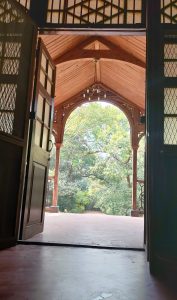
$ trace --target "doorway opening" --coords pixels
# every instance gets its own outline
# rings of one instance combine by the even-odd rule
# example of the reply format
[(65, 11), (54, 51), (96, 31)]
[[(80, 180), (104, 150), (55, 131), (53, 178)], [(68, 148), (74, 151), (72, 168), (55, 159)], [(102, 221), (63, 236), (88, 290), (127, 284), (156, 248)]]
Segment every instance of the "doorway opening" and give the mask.
[[(145, 132), (145, 125), (143, 121), (145, 110), (145, 72), (146, 50), (146, 38), (142, 36), (104, 36), (70, 35), (43, 35), (41, 38), (57, 68), (56, 79), (55, 102), (53, 126), (51, 142), (54, 144), (50, 159), (54, 165), (49, 174), (48, 193), (44, 225), (44, 231), (26, 238), (31, 242), (36, 242), (67, 244), (72, 244), (109, 247), (143, 248), (144, 214), (144, 180), (142, 168), (143, 158), (137, 159), (143, 149), (138, 151), (140, 141)], [(121, 166), (124, 177), (118, 188), (117, 178), (111, 179), (117, 183), (112, 186), (112, 190), (105, 185), (102, 189), (98, 187), (98, 181), (94, 178), (88, 189), (81, 188), (82, 184), (89, 185), (77, 174), (79, 182), (69, 183), (61, 168), (70, 168), (71, 152), (68, 160), (62, 158), (65, 151), (69, 156), (69, 152), (75, 149), (75, 155), (79, 153), (75, 159), (75, 163), (82, 160), (81, 151), (75, 148), (80, 145), (73, 139), (73, 146), (69, 143), (65, 148), (65, 143), (68, 125), (75, 115), (76, 120), (75, 125), (76, 132), (80, 133), (77, 127), (88, 119), (82, 113), (82, 118), (77, 119), (76, 115), (84, 109), (89, 109), (92, 105), (104, 111), (99, 115), (105, 115), (100, 126), (107, 126), (105, 122), (108, 118), (107, 111), (113, 107), (119, 117), (122, 113), (124, 123), (122, 130), (129, 127), (129, 145), (122, 150), (117, 144), (118, 151), (111, 145), (109, 146), (115, 161), (122, 155), (129, 166), (129, 174), (125, 172), (125, 165)], [(101, 163), (91, 167), (100, 169), (101, 177), (105, 171), (109, 174), (114, 163), (104, 168)], [(128, 202), (128, 204), (115, 202), (117, 195)], [(115, 204), (107, 208), (106, 198), (110, 197)], [(110, 127), (110, 133), (106, 135), (105, 145), (107, 149), (110, 142), (106, 140), (114, 129)], [(86, 217), (88, 225), (84, 234), (82, 223), (86, 224)], [(112, 217), (108, 215), (125, 215), (121, 218)], [(104, 229), (106, 223), (112, 224), (110, 228)], [(82, 213), (89, 210), (89, 204), (92, 214)], [(90, 198), (94, 199), (96, 203), (91, 205)], [(105, 159), (107, 154), (102, 153), (101, 158)], [(98, 219), (102, 220), (102, 224), (97, 225)], [(75, 137), (76, 133), (72, 133), (71, 140)], [(99, 134), (104, 134), (104, 127)], [(98, 212), (93, 217), (93, 210)], [(98, 123), (95, 119), (95, 128)], [(97, 152), (97, 161), (100, 154)], [(99, 116), (95, 112), (95, 118)], [(112, 177), (115, 171), (112, 169)], [(126, 152), (129, 151), (129, 158)], [(62, 166), (65, 160), (66, 165)], [(90, 230), (95, 227), (95, 231)], [(75, 204), (71, 205), (72, 200)], [(66, 197), (68, 202), (66, 206)], [(103, 216), (108, 218), (104, 220)], [(105, 237), (102, 232), (106, 233)]]
[[(49, 141), (51, 134), (52, 124), (51, 120), (53, 103), (52, 99), (55, 94), (55, 103), (53, 127), (53, 133), (55, 137), (56, 157), (52, 203), (51, 211), (59, 213), (58, 199), (59, 157), (63, 141), (65, 124), (72, 111), (80, 104), (86, 101), (93, 101), (92, 96), (97, 96), (97, 100), (107, 100), (116, 105), (126, 114), (131, 126), (132, 168), (132, 188), (132, 209), (129, 208), (131, 216), (135, 218), (143, 214), (143, 208), (137, 207), (137, 186), (138, 182), (137, 173), (137, 159), (138, 145), (141, 137), (145, 131), (145, 126), (141, 121), (145, 112), (145, 80), (146, 58), (146, 39), (143, 35), (145, 31), (145, 8), (142, 3), (138, 5), (135, 0), (130, 7), (126, 5), (122, 10), (120, 4), (107, 3), (102, 6), (102, 1), (98, 1), (95, 8), (94, 1), (83, 7), (82, 1), (72, 7), (68, 4), (48, 3), (47, 18), (42, 9), (39, 30), (41, 34), (37, 56), (37, 67), (34, 90), (32, 118), (31, 125), (25, 188), (24, 189), (24, 201), (22, 215), (21, 237), (26, 240), (43, 231), (46, 191), (46, 186), (49, 163), (49, 154), (50, 150)], [(36, 21), (37, 16), (34, 12), (34, 6), (28, 8), (32, 9), (30, 13)], [(100, 30), (100, 24), (104, 24), (105, 28)], [(47, 28), (56, 29), (48, 32)], [(73, 28), (66, 32), (65, 28)], [(61, 24), (65, 25), (61, 31)], [(40, 27), (46, 24), (45, 29)], [(64, 13), (60, 8), (64, 7)], [(78, 19), (79, 10), (81, 15)], [(39, 6), (36, 11), (39, 11)]]
[[(101, 87), (96, 86), (97, 102), (93, 101), (93, 94), (91, 99), (78, 107), (69, 115), (65, 126), (63, 144), (60, 150), (59, 170), (57, 200), (58, 213), (53, 202), (55, 171), (56, 162), (59, 158), (54, 147), (51, 153), (46, 211), (45, 218), (44, 231), (31, 239), (29, 241), (47, 242), (52, 242), (72, 245), (73, 244), (79, 245), (108, 247), (139, 248), (143, 248), (144, 210), (143, 196), (144, 182), (144, 151), (142, 141), (138, 156), (138, 163), (137, 168), (139, 177), (136, 178), (137, 202), (133, 197), (133, 146), (132, 142), (133, 138), (132, 133), (134, 129), (123, 111), (113, 104), (109, 103), (109, 97), (104, 102), (100, 101)], [(88, 89), (85, 96), (83, 92), (83, 98), (90, 98)], [(107, 97), (106, 91), (102, 90), (103, 98)], [(136, 210), (132, 209), (136, 206)]]
[[(61, 193), (66, 189), (62, 186), (61, 188), (61, 174), (60, 170), (62, 162), (61, 156), (64, 148), (63, 143), (65, 130), (68, 121), (77, 110), (79, 106), (83, 107), (87, 107), (89, 102), (94, 102), (101, 103), (101, 101), (115, 105), (115, 109), (120, 109), (125, 115), (129, 122), (130, 126), (131, 162), (132, 173), (129, 179), (129, 183), (131, 191), (129, 194), (129, 206), (122, 214), (129, 216), (131, 220), (128, 226), (137, 219), (139, 231), (134, 235), (138, 236), (138, 242), (129, 241), (114, 238), (114, 242), (111, 244), (110, 239), (106, 238), (107, 242), (101, 242), (101, 246), (112, 245), (139, 248), (143, 247), (143, 236), (144, 194), (144, 177), (139, 178), (138, 171), (138, 155), (139, 143), (142, 137), (145, 133), (145, 125), (143, 121), (145, 110), (145, 80), (146, 58), (146, 37), (141, 35), (140, 36), (104, 35), (93, 35), (60, 34), (56, 35), (42, 35), (41, 38), (57, 68), (56, 77), (55, 104), (53, 126), (53, 156), (51, 151), (51, 160), (54, 163), (53, 157), (56, 156), (54, 169), (49, 173), (48, 198), (46, 204), (46, 215), (44, 225), (44, 233), (38, 233), (41, 235), (29, 236), (30, 240), (36, 241), (65, 243), (74, 244), (74, 239), (54, 238), (52, 234), (43, 240), (45, 233), (45, 228), (49, 219), (54, 218), (54, 213), (58, 214), (60, 221), (69, 213), (73, 213), (76, 208), (74, 207), (69, 208), (62, 204), (62, 197)], [(62, 230), (64, 222), (56, 227), (56, 231), (60, 228), (64, 236), (76, 237), (68, 227), (68, 231)], [(104, 208), (101, 213), (112, 214), (114, 211)], [(83, 194), (78, 191), (77, 200), (82, 198)], [(108, 195), (108, 188), (99, 192)], [(86, 244), (100, 244), (96, 240)], [(76, 239), (78, 244), (84, 244), (84, 241)], [(124, 188), (125, 196), (128, 190)], [(117, 209), (115, 214), (120, 214)], [(124, 234), (125, 238), (130, 234)], [(80, 205), (81, 211), (84, 207)], [(82, 225), (78, 222), (78, 227)], [(103, 106), (105, 109), (109, 106)], [(118, 224), (115, 228), (119, 228)]]

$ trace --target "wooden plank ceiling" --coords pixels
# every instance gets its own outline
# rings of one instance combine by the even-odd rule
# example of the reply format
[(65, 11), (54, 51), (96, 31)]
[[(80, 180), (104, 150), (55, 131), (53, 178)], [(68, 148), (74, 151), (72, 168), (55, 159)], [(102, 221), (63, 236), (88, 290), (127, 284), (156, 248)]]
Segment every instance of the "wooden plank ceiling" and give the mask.
[(145, 105), (145, 79), (146, 45), (146, 38), (143, 36), (105, 36), (69, 35), (59, 35), (41, 36), (49, 52), (57, 67), (56, 97), (55, 102), (56, 106), (76, 95), (91, 85), (95, 82), (100, 82), (123, 97), (143, 109)]

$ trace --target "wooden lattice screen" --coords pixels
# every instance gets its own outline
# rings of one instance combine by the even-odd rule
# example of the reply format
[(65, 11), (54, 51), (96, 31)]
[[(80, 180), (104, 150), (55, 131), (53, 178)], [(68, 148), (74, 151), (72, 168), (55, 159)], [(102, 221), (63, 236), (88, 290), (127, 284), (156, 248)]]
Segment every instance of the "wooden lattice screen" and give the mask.
[(28, 10), (33, 20), (38, 24), (40, 28), (45, 27), (49, 28), (74, 27), (118, 27), (116, 26), (124, 27), (145, 27), (146, 5), (146, 0), (15, 0), (25, 7), (28, 12)]
[[(41, 7), (41, 12), (43, 9), (43, 24), (46, 24), (49, 28), (51, 24), (51, 26), (62, 27), (74, 25), (77, 26), (85, 26), (98, 25), (104, 24), (105, 26), (110, 25), (114, 26), (119, 25), (134, 26), (139, 25), (145, 25), (146, 5), (146, 0), (43, 0), (43, 2), (36, 1), (36, 8), (37, 6), (39, 11), (39, 4)], [(161, 0), (161, 22), (165, 24), (177, 24), (177, 0)], [(33, 1), (33, 7), (35, 2), (34, 0), (15, 0), (18, 2), (28, 10), (32, 9), (31, 8), (31, 4)], [(42, 8), (42, 3), (45, 5)]]
[(161, 22), (166, 24), (170, 23), (171, 24), (176, 24), (177, 22), (177, 0), (161, 0)]
[(60, 0), (48, 0), (47, 23), (60, 24), (122, 24), (142, 24), (142, 20), (143, 0), (129, 0), (125, 1), (119, 0), (83, 0), (72, 0), (68, 1)]
[[(16, 107), (18, 88), (18, 79), (20, 68), (20, 61), (22, 46), (23, 34), (19, 31), (14, 32), (13, 27), (13, 23), (15, 22), (23, 27), (24, 19), (22, 15), (19, 10), (16, 10), (12, 3), (5, 0), (0, 2), (0, 11), (1, 9), (0, 22), (2, 29), (4, 26), (4, 33), (0, 35), (0, 72), (1, 76), (0, 91), (0, 132), (6, 133), (11, 135), (15, 135), (19, 136), (19, 132), (17, 132), (15, 124), (16, 124), (15, 119)], [(9, 24), (10, 31), (8, 33), (4, 24)]]

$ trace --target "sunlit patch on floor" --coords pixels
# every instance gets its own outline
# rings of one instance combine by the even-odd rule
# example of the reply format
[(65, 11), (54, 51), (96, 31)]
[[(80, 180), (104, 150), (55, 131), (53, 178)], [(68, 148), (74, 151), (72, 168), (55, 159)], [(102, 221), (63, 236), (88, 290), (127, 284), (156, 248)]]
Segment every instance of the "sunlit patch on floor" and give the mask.
[(92, 300), (100, 300), (107, 299), (113, 296), (111, 295), (113, 294), (107, 293), (102, 293), (102, 294), (94, 299)]

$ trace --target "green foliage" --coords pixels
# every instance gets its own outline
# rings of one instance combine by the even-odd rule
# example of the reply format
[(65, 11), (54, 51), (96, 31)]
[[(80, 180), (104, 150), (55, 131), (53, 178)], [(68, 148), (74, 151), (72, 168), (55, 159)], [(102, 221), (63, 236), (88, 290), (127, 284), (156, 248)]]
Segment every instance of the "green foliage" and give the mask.
[[(130, 127), (127, 119), (123, 113), (116, 107), (110, 104), (96, 103), (91, 103), (82, 106), (75, 110), (68, 119), (65, 130), (64, 143), (61, 149), (59, 181), (59, 207), (61, 211), (76, 212), (83, 212), (86, 210), (100, 210), (104, 213), (118, 215), (125, 215), (129, 214), (131, 207), (132, 171), (132, 154), (130, 142)], [(50, 161), (53, 163), (53, 159)]]
[[(145, 146), (145, 137), (143, 137), (140, 141), (139, 146), (137, 160), (137, 178), (140, 180), (144, 181), (144, 162)], [(140, 208), (142, 204), (141, 203), (141, 194), (142, 192), (140, 184), (138, 182), (137, 189), (137, 204), (139, 208)]]
[(137, 167), (138, 175), (138, 179), (143, 180), (144, 180), (144, 160), (145, 144), (145, 137), (142, 137), (140, 141), (139, 146), (137, 160)]

